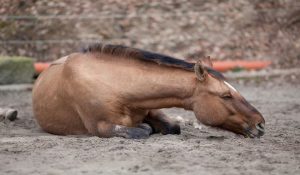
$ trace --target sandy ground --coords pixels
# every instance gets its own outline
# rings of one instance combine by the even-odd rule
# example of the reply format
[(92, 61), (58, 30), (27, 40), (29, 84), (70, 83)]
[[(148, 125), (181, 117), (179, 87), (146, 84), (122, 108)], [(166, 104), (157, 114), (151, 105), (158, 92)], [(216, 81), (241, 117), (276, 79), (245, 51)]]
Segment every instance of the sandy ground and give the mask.
[(266, 135), (259, 139), (247, 139), (228, 132), (204, 126), (200, 130), (193, 127), (194, 118), (192, 113), (178, 109), (170, 109), (164, 110), (172, 117), (180, 116), (187, 120), (182, 126), (182, 135), (152, 135), (149, 139), (141, 140), (128, 140), (121, 138), (114, 138), (108, 139), (84, 136), (58, 136), (47, 134), (40, 130), (33, 118), (31, 104), (31, 92), (27, 90), (0, 90), (0, 107), (9, 106), (19, 109), (19, 119), (13, 122), (5, 121), (0, 122), (0, 174), (123, 174), (203, 174), (207, 175), (218, 174), (228, 174), (232, 175), (239, 174), (300, 174), (300, 84), (293, 84), (283, 85), (266, 83), (258, 85), (235, 85), (248, 100), (261, 111), (266, 120)]

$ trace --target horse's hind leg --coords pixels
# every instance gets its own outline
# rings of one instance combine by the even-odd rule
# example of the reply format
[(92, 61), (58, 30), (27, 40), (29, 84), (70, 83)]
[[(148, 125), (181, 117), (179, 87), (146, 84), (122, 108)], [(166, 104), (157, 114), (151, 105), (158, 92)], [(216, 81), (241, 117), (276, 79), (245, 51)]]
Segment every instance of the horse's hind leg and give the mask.
[(174, 121), (168, 117), (162, 112), (159, 110), (151, 110), (147, 116), (144, 120), (144, 122), (149, 124), (153, 129), (155, 133), (161, 132), (163, 134), (180, 134), (180, 125), (175, 121)]
[(105, 121), (101, 121), (97, 123), (98, 136), (101, 137), (122, 137), (130, 139), (139, 139), (148, 138), (152, 132), (152, 128), (147, 124), (144, 123), (139, 125), (136, 127), (128, 127), (126, 126), (113, 124)]

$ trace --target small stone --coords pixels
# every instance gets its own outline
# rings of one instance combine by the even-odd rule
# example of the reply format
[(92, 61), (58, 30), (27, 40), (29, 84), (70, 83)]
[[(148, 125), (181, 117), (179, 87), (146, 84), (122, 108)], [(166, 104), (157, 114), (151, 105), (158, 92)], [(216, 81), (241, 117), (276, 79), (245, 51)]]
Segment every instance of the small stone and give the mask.
[(9, 121), (13, 121), (17, 119), (18, 111), (14, 109), (8, 108), (0, 108), (0, 121), (2, 121), (6, 119), (11, 120)]
[(0, 122), (4, 121), (5, 119), (5, 115), (4, 114), (0, 114)]
[(10, 120), (11, 121), (13, 121), (17, 119), (18, 111), (14, 109), (8, 109), (6, 112), (6, 118)]

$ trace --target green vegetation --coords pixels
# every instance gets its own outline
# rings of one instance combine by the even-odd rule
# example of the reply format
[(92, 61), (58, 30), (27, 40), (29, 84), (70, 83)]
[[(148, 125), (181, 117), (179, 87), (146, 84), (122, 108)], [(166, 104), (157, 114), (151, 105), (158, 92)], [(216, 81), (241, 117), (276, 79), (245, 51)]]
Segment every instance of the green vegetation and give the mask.
[(35, 72), (33, 63), (34, 61), (32, 58), (15, 56), (11, 57), (7, 56), (0, 56), (0, 84), (13, 84), (26, 83), (30, 83), (32, 82), (32, 78)]

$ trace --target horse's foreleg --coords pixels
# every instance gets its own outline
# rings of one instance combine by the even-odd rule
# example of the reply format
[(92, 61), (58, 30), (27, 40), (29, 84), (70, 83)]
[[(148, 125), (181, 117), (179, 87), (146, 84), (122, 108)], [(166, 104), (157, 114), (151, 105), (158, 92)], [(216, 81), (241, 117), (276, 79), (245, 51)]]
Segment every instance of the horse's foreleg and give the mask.
[(159, 110), (151, 110), (147, 116), (144, 120), (144, 122), (149, 124), (153, 129), (156, 133), (160, 132), (163, 134), (180, 134), (180, 125), (175, 121), (174, 121), (168, 117), (162, 112)]
[(147, 124), (145, 123), (141, 124), (136, 127), (128, 127), (126, 126), (113, 124), (105, 121), (101, 121), (97, 123), (98, 136), (101, 137), (122, 137), (130, 139), (139, 139), (148, 138), (152, 132), (152, 128)]

